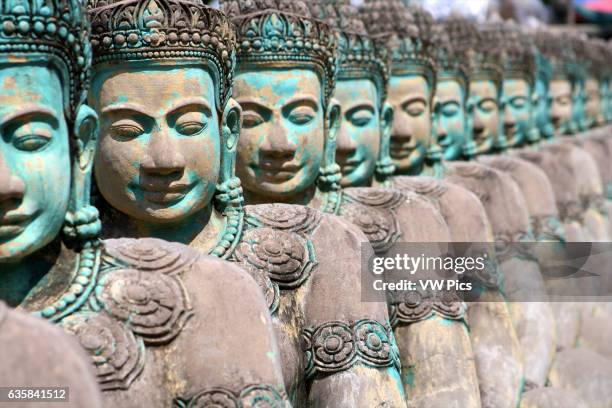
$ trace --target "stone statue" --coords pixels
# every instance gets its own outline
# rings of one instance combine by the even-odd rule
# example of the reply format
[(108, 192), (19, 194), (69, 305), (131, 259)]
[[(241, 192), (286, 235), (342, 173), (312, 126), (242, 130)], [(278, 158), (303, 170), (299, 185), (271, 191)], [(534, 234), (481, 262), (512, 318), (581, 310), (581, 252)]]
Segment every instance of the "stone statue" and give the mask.
[[(152, 239), (99, 240), (101, 225), (97, 211), (89, 202), (91, 172), (98, 138), (98, 120), (95, 112), (85, 104), (92, 56), (89, 34), (89, 24), (79, 1), (73, 0), (2, 2), (0, 10), (0, 114), (3, 136), (0, 145), (0, 298), (10, 305), (43, 317), (72, 333), (91, 358), (106, 406), (198, 406), (221, 401), (228, 406), (251, 405), (266, 401), (275, 406), (288, 406), (271, 322), (259, 287), (239, 268), (224, 261), (202, 255), (181, 245)], [(60, 341), (52, 346), (41, 335), (57, 336), (51, 330), (43, 329), (34, 336), (19, 338), (25, 347), (39, 347), (43, 338), (47, 347), (69, 347), (73, 343)], [(157, 9), (124, 2), (123, 17), (130, 16), (138, 5), (141, 16)], [(77, 369), (69, 349), (57, 352), (67, 364), (63, 369)], [(114, 43), (101, 34), (99, 46), (111, 47)], [(250, 346), (248, 355), (242, 354), (246, 340)], [(145, 35), (159, 35), (152, 27)], [(96, 406), (93, 398), (82, 406)], [(77, 393), (73, 402), (82, 401)]]
[[(390, 51), (393, 55), (389, 99), (395, 110), (395, 118), (391, 146), (391, 154), (400, 175), (393, 177), (394, 186), (420, 192), (433, 200), (440, 208), (451, 230), (452, 240), (458, 242), (493, 242), (493, 233), (482, 203), (474, 194), (457, 185), (431, 177), (405, 175), (420, 173), (424, 168), (435, 167), (433, 174), (443, 177), (439, 167), (441, 152), (430, 146), (431, 121), (430, 110), (433, 87), (437, 79), (434, 63), (435, 56), (430, 35), (430, 18), (421, 9), (407, 9), (399, 2), (367, 1), (364, 13), (370, 33), (387, 39)], [(498, 277), (493, 273), (480, 281), (484, 293), (481, 298), (492, 301), (470, 304), (468, 310), (471, 339), (481, 386), (480, 394), (483, 404), (488, 404), (488, 399), (495, 396), (504, 401), (516, 400), (521, 385), (522, 367), (518, 342), (512, 326), (508, 310), (498, 289)], [(461, 152), (463, 143), (454, 136), (463, 137), (463, 132), (448, 132), (448, 145)], [(449, 77), (439, 98), (446, 98), (454, 88)], [(490, 367), (501, 362), (507, 368), (492, 377)], [(446, 107), (451, 116), (457, 113), (453, 102), (449, 100)], [(444, 125), (453, 130), (455, 122), (449, 119)]]
[[(2, 362), (0, 369), (0, 383), (4, 387), (39, 387), (48, 388), (53, 387), (68, 388), (65, 395), (52, 393), (51, 396), (68, 401), (64, 406), (77, 408), (84, 407), (101, 408), (100, 394), (90, 361), (76, 341), (60, 329), (38, 318), (29, 316), (22, 312), (11, 310), (0, 300), (0, 358)], [(27, 402), (15, 400), (11, 402), (25, 408), (40, 406), (40, 401)]]
[[(107, 236), (155, 237), (183, 243), (198, 251), (233, 261), (244, 268), (242, 279), (253, 276), (266, 296), (279, 343), (285, 385), (294, 406), (369, 407), (382, 404), (402, 407), (403, 397), (399, 382), (397, 351), (384, 301), (367, 303), (360, 300), (360, 244), (366, 238), (349, 223), (306, 207), (281, 204), (244, 206), (240, 180), (233, 175), (241, 121), (239, 105), (230, 97), (234, 78), (234, 32), (221, 12), (181, 0), (140, 0), (127, 5), (121, 1), (95, 3), (90, 10), (93, 28), (94, 64), (92, 103), (101, 116), (101, 139), (95, 169), (104, 222), (114, 226), (106, 231)], [(239, 28), (238, 57), (252, 47), (262, 52), (272, 46), (276, 54), (285, 44), (284, 30), (291, 27), (296, 36), (289, 48), (316, 47), (320, 58), (313, 62), (326, 68), (333, 52), (318, 24), (267, 10), (240, 23), (233, 8), (254, 6), (254, 2), (224, 4)], [(312, 100), (304, 104), (290, 104), (287, 113), (298, 123), (311, 120)], [(254, 117), (244, 116), (246, 127)], [(241, 174), (247, 187), (251, 179)], [(234, 336), (234, 341), (243, 341), (241, 336)]]

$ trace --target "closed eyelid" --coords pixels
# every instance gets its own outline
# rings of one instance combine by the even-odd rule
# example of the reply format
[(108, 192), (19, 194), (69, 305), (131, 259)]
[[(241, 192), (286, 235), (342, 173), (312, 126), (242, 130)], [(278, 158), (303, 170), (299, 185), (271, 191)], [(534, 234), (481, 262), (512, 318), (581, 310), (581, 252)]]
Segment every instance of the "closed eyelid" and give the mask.
[(51, 127), (56, 128), (59, 126), (59, 120), (54, 111), (40, 107), (27, 107), (26, 107), (17, 111), (7, 115), (0, 120), (0, 128), (4, 133), (4, 129), (11, 128), (15, 128), (31, 122), (38, 121), (48, 123)]
[(308, 107), (312, 109), (315, 113), (319, 111), (319, 106), (316, 99), (312, 97), (298, 97), (288, 101), (282, 109), (285, 114), (289, 113), (297, 108), (304, 107)]

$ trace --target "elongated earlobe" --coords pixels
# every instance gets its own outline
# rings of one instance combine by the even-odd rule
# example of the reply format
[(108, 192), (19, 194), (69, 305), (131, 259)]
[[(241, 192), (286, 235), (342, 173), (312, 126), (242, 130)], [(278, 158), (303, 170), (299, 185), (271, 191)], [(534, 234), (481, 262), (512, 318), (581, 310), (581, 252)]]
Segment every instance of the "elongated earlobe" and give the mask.
[(381, 120), (381, 132), (380, 149), (378, 158), (375, 169), (375, 176), (376, 182), (382, 185), (386, 185), (394, 173), (396, 168), (390, 156), (390, 140), (393, 128), (394, 112), (392, 106), (386, 102), (382, 107)]
[(335, 156), (337, 136), (340, 127), (341, 117), (341, 108), (339, 102), (332, 98), (329, 102), (326, 114), (325, 136), (324, 157), (322, 165), (320, 169), (317, 184), (320, 190), (324, 192), (335, 191), (340, 190), (341, 170), (335, 161)]

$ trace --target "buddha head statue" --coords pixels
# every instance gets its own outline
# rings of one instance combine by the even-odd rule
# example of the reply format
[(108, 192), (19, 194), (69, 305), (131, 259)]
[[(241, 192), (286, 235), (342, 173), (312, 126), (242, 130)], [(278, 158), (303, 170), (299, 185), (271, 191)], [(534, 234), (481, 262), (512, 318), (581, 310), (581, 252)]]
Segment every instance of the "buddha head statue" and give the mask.
[(566, 35), (550, 32), (542, 32), (538, 34), (537, 46), (542, 58), (547, 61), (550, 66), (550, 76), (548, 96), (549, 96), (549, 104), (550, 122), (555, 134), (569, 134), (572, 130), (572, 116), (573, 94), (572, 80), (574, 76), (573, 53), (572, 49), (568, 45)]
[(91, 56), (89, 41), (89, 27), (79, 0), (8, 0), (0, 3), (0, 127), (2, 135), (0, 142), (0, 270), (11, 264), (18, 265), (27, 257), (40, 252), (43, 248), (58, 247), (50, 244), (56, 242), (63, 229), (66, 244), (78, 237), (81, 245), (88, 245), (101, 229), (96, 210), (89, 206), (90, 173), (97, 140), (97, 118), (94, 112), (84, 104), (88, 87)]
[(336, 161), (340, 166), (342, 172), (341, 187), (370, 186), (373, 180), (383, 185), (394, 172), (394, 167), (389, 155), (389, 142), (393, 120), (393, 112), (391, 106), (385, 102), (389, 76), (386, 49), (379, 39), (369, 37), (357, 9), (351, 5), (349, 0), (320, 0), (316, 17), (328, 23), (336, 32), (338, 47), (338, 75), (333, 97), (341, 106), (340, 123), (336, 143)]
[(571, 78), (572, 90), (572, 118), (570, 131), (565, 134), (575, 134), (587, 129), (587, 123), (585, 111), (586, 93), (586, 88), (590, 63), (588, 51), (588, 42), (585, 35), (577, 33), (569, 33), (565, 35), (566, 41), (566, 47), (570, 47), (572, 54), (572, 59), (571, 63), (573, 70)]
[[(97, 188), (105, 202), (101, 208), (112, 208), (151, 229), (191, 223), (191, 219), (205, 219), (215, 211), (223, 213), (235, 208), (240, 197), (239, 183), (233, 175), (237, 141), (240, 129), (240, 110), (230, 96), (235, 62), (235, 33), (222, 12), (195, 2), (179, 0), (95, 0), (89, 3), (88, 10), (92, 24), (93, 72), (91, 102), (100, 116), (100, 147), (94, 164)], [(233, 201), (226, 200), (225, 189), (236, 188)], [(184, 237), (163, 235), (167, 239), (184, 241)], [(188, 233), (185, 226), (179, 233)]]
[(541, 139), (551, 139), (554, 135), (554, 129), (550, 119), (550, 109), (551, 105), (550, 90), (550, 82), (552, 78), (552, 67), (550, 63), (540, 50), (540, 47), (545, 46), (550, 37), (554, 35), (544, 28), (541, 28), (536, 31), (529, 33), (530, 37), (536, 45), (535, 54), (536, 72), (534, 90), (534, 105), (535, 125)]
[(500, 134), (500, 119), (499, 104), (502, 82), (501, 47), (492, 47), (491, 44), (498, 44), (502, 41), (497, 22), (492, 21), (478, 27), (477, 31), (465, 31), (470, 35), (467, 39), (469, 62), (469, 92), (467, 108), (468, 113), (468, 126), (471, 131), (471, 136), (475, 146), (475, 155), (485, 154), (491, 152)]
[(432, 99), (435, 91), (436, 74), (432, 36), (433, 17), (419, 6), (407, 6), (400, 0), (365, 0), (362, 10), (362, 16), (370, 35), (386, 39), (385, 43), (390, 54), (391, 63), (388, 101), (393, 109), (394, 115), (390, 147), (390, 154), (398, 174), (420, 174), (430, 154), (439, 160), (439, 152), (432, 139)]
[(434, 27), (434, 39), (437, 70), (437, 84), (433, 104), (433, 119), (436, 141), (443, 150), (443, 157), (447, 160), (458, 160), (462, 158), (472, 158), (476, 153), (476, 146), (471, 137), (471, 131), (468, 130), (467, 99), (469, 91), (469, 58), (468, 39), (474, 36), (475, 25), (460, 15), (454, 14), (444, 21), (437, 23)]
[(334, 161), (336, 137), (340, 116), (340, 107), (332, 98), (336, 74), (336, 36), (327, 24), (313, 17), (317, 2), (274, 0), (227, 0), (221, 2), (222, 9), (237, 27), (237, 70), (234, 85), (234, 96), (242, 108), (243, 121), (238, 150), (236, 170), (242, 182), (248, 202), (280, 202), (307, 204), (319, 192), (335, 191), (339, 188), (340, 170)]
[(534, 125), (533, 104), (533, 99), (535, 80), (535, 51), (530, 39), (513, 21), (501, 23), (503, 53), (502, 58), (503, 77), (500, 110), (505, 141), (508, 147), (520, 147), (529, 142), (534, 143), (539, 140), (539, 133)]
[(601, 126), (604, 122), (604, 108), (607, 83), (608, 66), (609, 62), (607, 51), (607, 44), (600, 40), (593, 39), (585, 41), (586, 69), (587, 74), (584, 85), (584, 119), (586, 128), (591, 128)]

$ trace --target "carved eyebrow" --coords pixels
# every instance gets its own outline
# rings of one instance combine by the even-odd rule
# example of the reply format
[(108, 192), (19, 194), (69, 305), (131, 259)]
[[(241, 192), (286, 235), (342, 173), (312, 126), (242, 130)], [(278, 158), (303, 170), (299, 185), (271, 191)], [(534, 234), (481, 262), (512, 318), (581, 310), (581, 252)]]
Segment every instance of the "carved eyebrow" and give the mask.
[(181, 110), (185, 110), (189, 108), (196, 108), (193, 110), (203, 110), (208, 117), (212, 116), (212, 112), (211, 108), (206, 99), (198, 97), (192, 97), (194, 98), (189, 98), (182, 100), (176, 104), (169, 110), (169, 114), (174, 114)]
[(12, 123), (12, 122), (21, 121), (27, 122), (27, 119), (33, 117), (38, 117), (48, 122), (53, 127), (59, 127), (59, 120), (56, 112), (48, 108), (36, 105), (26, 105), (14, 112), (9, 113), (0, 119), (0, 122), (3, 128)]
[(264, 103), (264, 102), (257, 98), (253, 98), (245, 97), (246, 98), (241, 98), (236, 101), (240, 104), (243, 110), (253, 110), (263, 112), (266, 114), (272, 114), (272, 109), (268, 108)]
[(315, 97), (308, 95), (299, 96), (289, 99), (285, 104), (282, 110), (294, 108), (294, 106), (303, 104), (305, 105), (309, 105), (313, 110), (318, 111), (319, 108), (318, 101)]
[(371, 112), (371, 113), (375, 113), (376, 112), (376, 108), (372, 104), (365, 102), (367, 103), (360, 103), (350, 107), (347, 109), (346, 114), (347, 117), (353, 115), (355, 112), (363, 110), (367, 110)]
[(130, 112), (146, 116), (150, 118), (154, 118), (156, 116), (151, 112), (150, 112), (138, 105), (133, 104), (129, 103), (121, 103), (107, 106), (102, 109), (102, 114), (110, 114), (120, 112)]
[(417, 97), (411, 97), (407, 98), (401, 102), (401, 105), (405, 105), (410, 104), (416, 102), (422, 102), (423, 104), (427, 104), (427, 100), (424, 98), (420, 96), (415, 96)]

